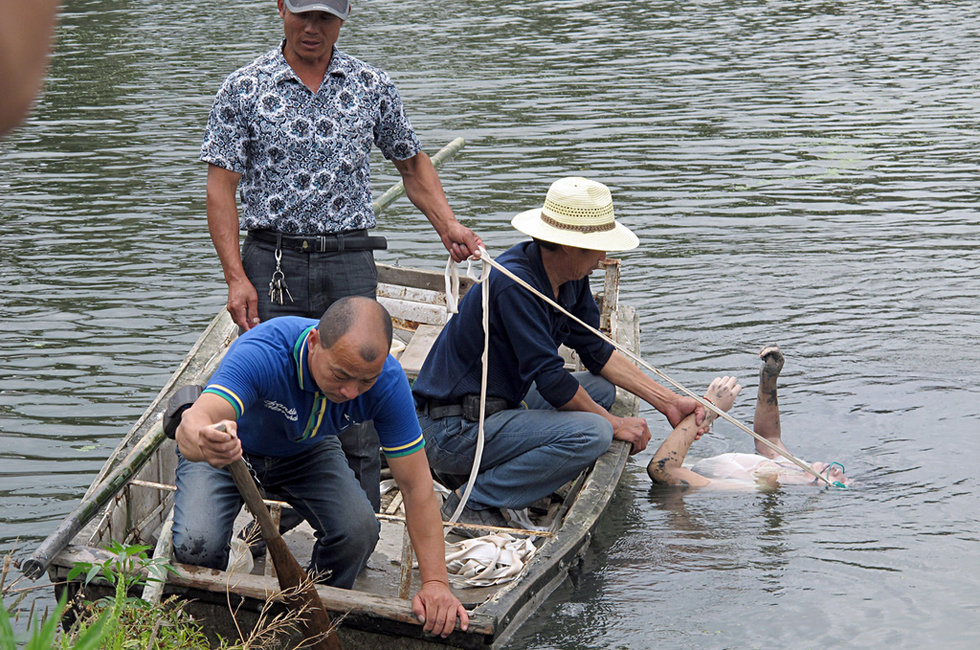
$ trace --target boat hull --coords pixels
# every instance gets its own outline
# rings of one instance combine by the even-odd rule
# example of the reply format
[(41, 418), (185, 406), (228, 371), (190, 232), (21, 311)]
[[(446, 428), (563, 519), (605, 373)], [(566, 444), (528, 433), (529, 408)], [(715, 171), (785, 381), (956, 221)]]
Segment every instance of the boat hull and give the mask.
[[(579, 564), (602, 514), (612, 498), (628, 460), (629, 445), (615, 440), (610, 449), (573, 483), (556, 504), (560, 526), (536, 542), (538, 550), (519, 578), (501, 586), (458, 589), (457, 594), (472, 614), (468, 631), (457, 630), (445, 639), (426, 635), (412, 613), (410, 600), (400, 596), (418, 590), (418, 570), (401, 571), (406, 537), (397, 513), (382, 520), (382, 542), (352, 591), (318, 585), (317, 592), (338, 628), (345, 648), (428, 648), (439, 646), (482, 648), (502, 645)], [(156, 546), (172, 507), (176, 458), (174, 442), (163, 438), (159, 415), (167, 399), (181, 384), (205, 382), (238, 331), (224, 312), (213, 320), (164, 388), (109, 459), (83, 501), (92, 502), (124, 467), (129, 472), (90, 520), (73, 533), (60, 542), (50, 543), (56, 550), (46, 567), (52, 581), (73, 594), (83, 589), (78, 579), (66, 582), (69, 571), (79, 562), (102, 562), (112, 555), (103, 549), (111, 542)], [(161, 597), (176, 595), (186, 600), (185, 609), (204, 623), (205, 632), (214, 637), (235, 638), (245, 636), (269, 614), (267, 604), (275, 611), (278, 585), (269, 561), (255, 573), (227, 572), (174, 563), (176, 574), (167, 575)], [(430, 309), (444, 302), (442, 274), (383, 266), (378, 275), (385, 287), (378, 295), (392, 313), (397, 327), (410, 328), (445, 319), (445, 309)], [(604, 324), (617, 341), (636, 353), (639, 333), (634, 310), (617, 302), (618, 268), (615, 283), (606, 282), (601, 300)], [(636, 397), (620, 391), (613, 411), (618, 415), (636, 415), (638, 408)], [(309, 538), (284, 536), (301, 564), (309, 554)], [(86, 599), (110, 594), (109, 586), (93, 583), (85, 587)], [(157, 550), (166, 558), (169, 544)], [(576, 362), (573, 354), (567, 357), (571, 368)]]

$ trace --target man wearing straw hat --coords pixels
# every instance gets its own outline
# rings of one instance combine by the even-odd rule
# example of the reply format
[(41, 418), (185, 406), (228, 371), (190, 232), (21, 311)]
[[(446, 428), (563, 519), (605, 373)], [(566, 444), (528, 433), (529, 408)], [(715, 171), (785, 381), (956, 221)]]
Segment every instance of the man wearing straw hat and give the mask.
[[(609, 413), (618, 386), (636, 395), (665, 415), (674, 427), (692, 412), (700, 424), (705, 412), (692, 398), (679, 396), (646, 376), (623, 354), (495, 269), (489, 276), (489, 356), (484, 447), (480, 472), (459, 520), (465, 523), (506, 526), (501, 509), (521, 509), (548, 495), (574, 477), (607, 450), (613, 438), (629, 441), (633, 453), (644, 450), (650, 439), (650, 429), (642, 418), (620, 418)], [(498, 257), (496, 261), (586, 323), (598, 328), (600, 312), (591, 292), (588, 277), (610, 251), (631, 250), (639, 244), (636, 235), (615, 221), (611, 195), (606, 185), (580, 177), (562, 178), (551, 185), (543, 206), (515, 215), (511, 225), (533, 239), (516, 245)], [(474, 456), (478, 429), (483, 343), (481, 291), (470, 291), (461, 301), (458, 314), (448, 322), (428, 355), (413, 388), (430, 466), (442, 478), (468, 475)], [(568, 373), (557, 348), (564, 343), (578, 353), (588, 372)], [(453, 492), (443, 505), (443, 516), (451, 515), (459, 502), (461, 491)]]
[[(276, 0), (283, 21), (284, 39), (277, 47), (229, 75), (214, 99), (201, 152), (201, 160), (208, 163), (207, 214), (209, 229), (228, 287), (227, 309), (243, 332), (271, 317), (289, 315), (317, 318), (337, 299), (352, 295), (375, 297), (377, 276), (372, 250), (385, 247), (384, 238), (368, 236), (376, 224), (371, 201), (370, 154), (374, 145), (395, 165), (404, 182), (406, 194), (431, 223), (454, 259), (461, 261), (477, 251), (481, 240), (457, 220), (447, 201), (437, 173), (406, 116), (399, 93), (386, 73), (334, 47), (351, 9), (349, 0)], [(366, 424), (342, 437), (350, 463), (376, 508), (380, 507), (378, 438)], [(240, 250), (239, 230), (249, 231)], [(240, 193), (242, 208), (239, 216), (235, 193)]]

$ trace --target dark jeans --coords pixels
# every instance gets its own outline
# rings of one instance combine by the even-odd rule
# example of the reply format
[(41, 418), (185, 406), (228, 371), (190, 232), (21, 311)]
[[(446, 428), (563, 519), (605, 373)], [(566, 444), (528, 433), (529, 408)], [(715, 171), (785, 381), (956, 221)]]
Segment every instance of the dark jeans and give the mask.
[[(293, 302), (286, 296), (283, 305), (272, 304), (269, 295), (269, 284), (276, 267), (274, 243), (261, 242), (248, 236), (243, 244), (242, 257), (244, 270), (258, 293), (258, 316), (263, 321), (276, 316), (291, 315), (319, 319), (330, 305), (338, 299), (349, 296), (376, 297), (377, 273), (372, 250), (325, 253), (304, 253), (286, 248), (282, 249), (281, 268)], [(380, 443), (373, 423), (369, 421), (355, 427), (350, 427), (339, 436), (350, 466), (375, 510), (380, 510)]]
[[(309, 569), (330, 574), (324, 582), (339, 587), (350, 588), (359, 572), (363, 569), (378, 540), (380, 527), (369, 503), (344, 459), (340, 445), (335, 436), (326, 436), (321, 442), (295, 456), (282, 458), (253, 456), (247, 458), (261, 484), (269, 495), (286, 501), (314, 528), (316, 541), (312, 550)], [(179, 459), (176, 475), (177, 490), (174, 502), (173, 546), (176, 561), (223, 570), (227, 564), (234, 521), (242, 505), (242, 499), (228, 469), (215, 469), (205, 462), (188, 463), (177, 451)]]
[[(490, 507), (521, 509), (550, 494), (560, 486), (573, 479), (609, 448), (613, 437), (612, 425), (599, 414), (577, 411), (556, 411), (533, 386), (523, 401), (527, 407), (500, 411), (486, 418), (484, 425), (485, 441), (479, 474), (468, 501), (469, 507), (478, 510)], [(426, 411), (418, 414), (425, 440), (427, 458), (431, 468), (438, 473), (468, 477), (475, 454), (479, 425), (456, 415), (433, 420)], [(615, 400), (616, 388), (604, 378), (584, 371), (573, 374), (598, 404), (609, 409)]]

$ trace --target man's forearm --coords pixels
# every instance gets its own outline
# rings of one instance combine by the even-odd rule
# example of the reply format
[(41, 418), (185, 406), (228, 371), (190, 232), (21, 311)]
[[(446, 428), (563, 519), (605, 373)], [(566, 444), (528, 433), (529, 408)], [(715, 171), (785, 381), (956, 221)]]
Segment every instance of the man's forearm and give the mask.
[(406, 514), (406, 525), (418, 560), (420, 576), (423, 583), (433, 580), (449, 584), (445, 561), (444, 538), (442, 534), (442, 521), (434, 491), (430, 497), (431, 503), (420, 503), (418, 499), (403, 491)]
[(441, 237), (446, 235), (450, 226), (457, 222), (455, 217), (446, 197), (437, 172), (426, 152), (421, 151), (414, 157), (404, 161), (399, 161), (395, 163), (402, 177), (404, 183), (406, 194), (411, 201), (426, 217)]
[(570, 400), (563, 405), (557, 408), (557, 410), (564, 411), (578, 411), (595, 413), (608, 419), (612, 418), (611, 414), (604, 408), (593, 400), (585, 388), (579, 385), (576, 392)]
[(614, 351), (600, 373), (605, 379), (639, 397), (659, 411), (664, 412), (669, 404), (678, 397), (675, 393), (650, 378), (636, 366), (624, 355), (617, 351)]
[(390, 458), (389, 463), (394, 479), (402, 493), (406, 516), (406, 524), (419, 564), (420, 575), (423, 581), (436, 580), (448, 584), (448, 576), (445, 565), (445, 553), (442, 523), (438, 500), (434, 491), (429, 468), (424, 451), (420, 451), (407, 456)]

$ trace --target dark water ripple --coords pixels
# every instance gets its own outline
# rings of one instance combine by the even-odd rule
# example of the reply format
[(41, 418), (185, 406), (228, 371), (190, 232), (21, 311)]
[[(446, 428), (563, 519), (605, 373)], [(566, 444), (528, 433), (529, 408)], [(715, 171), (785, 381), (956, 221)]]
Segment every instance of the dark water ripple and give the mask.
[[(732, 415), (751, 422), (758, 349), (777, 341), (788, 354), (779, 395), (787, 444), (803, 458), (841, 461), (859, 485), (846, 493), (787, 489), (771, 494), (672, 494), (651, 490), (642, 469), (653, 450), (638, 455), (582, 575), (561, 590), (520, 632), (512, 647), (745, 647), (832, 644), (862, 647), (976, 647), (980, 584), (976, 500), (980, 389), (980, 219), (976, 209), (980, 11), (973, 2), (652, 2), (648, 0), (359, 2), (342, 35), (342, 48), (388, 69), (430, 154), (458, 134), (468, 138), (465, 152), (441, 174), (453, 207), (497, 253), (516, 240), (508, 224), (513, 213), (538, 204), (552, 179), (569, 173), (598, 177), (613, 189), (618, 217), (640, 235), (642, 248), (625, 255), (623, 298), (638, 308), (646, 359), (694, 389), (718, 374), (739, 374), (745, 389)], [(226, 74), (275, 44), (281, 33), (269, 1), (159, 3), (143, 0), (66, 1), (45, 94), (25, 126), (0, 143), (0, 528), (0, 551), (31, 546), (50, 532), (224, 300), (223, 284), (204, 221), (204, 167), (195, 160), (212, 95)], [(381, 221), (392, 246), (379, 260), (438, 269), (446, 259), (427, 226), (403, 199)], [(704, 455), (752, 448), (744, 434), (723, 422), (696, 449)], [(376, 156), (374, 186), (379, 192), (394, 180), (392, 166)], [(667, 433), (662, 418), (648, 410), (655, 441)]]

